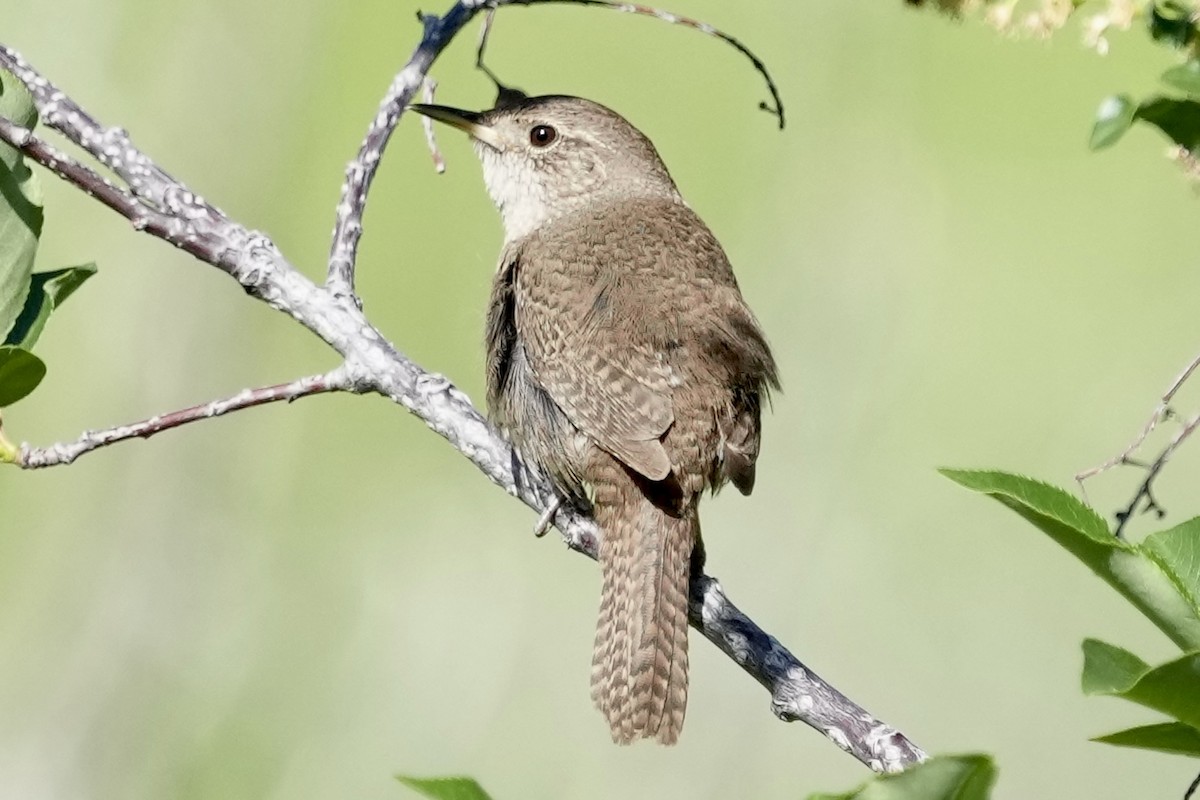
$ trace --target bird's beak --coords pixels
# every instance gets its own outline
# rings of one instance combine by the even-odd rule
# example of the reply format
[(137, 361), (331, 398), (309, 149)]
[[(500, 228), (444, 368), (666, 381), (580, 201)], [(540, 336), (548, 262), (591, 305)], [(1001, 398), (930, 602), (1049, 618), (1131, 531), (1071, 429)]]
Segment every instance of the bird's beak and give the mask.
[(483, 123), (481, 114), (445, 106), (425, 104), (412, 104), (408, 108), (420, 114), (464, 131), (473, 138), (486, 144), (497, 150), (503, 150), (503, 143), (495, 130)]

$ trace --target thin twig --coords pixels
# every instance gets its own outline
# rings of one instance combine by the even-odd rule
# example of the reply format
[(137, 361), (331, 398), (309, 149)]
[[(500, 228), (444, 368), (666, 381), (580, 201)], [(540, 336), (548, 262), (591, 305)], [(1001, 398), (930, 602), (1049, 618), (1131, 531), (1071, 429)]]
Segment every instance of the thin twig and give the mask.
[(606, 7), (621, 12), (652, 17), (668, 23), (682, 25), (718, 39), (731, 46), (748, 59), (765, 81), (772, 100), (771, 104), (761, 101), (757, 107), (777, 118), (780, 130), (785, 127), (784, 109), (779, 91), (764, 62), (751, 50), (736, 38), (704, 22), (656, 8), (635, 3), (621, 2), (614, 0), (509, 0), (494, 0), (497, 6), (513, 4), (518, 5), (565, 4)]
[(338, 369), (326, 374), (307, 377), (283, 384), (244, 390), (230, 397), (156, 416), (142, 421), (98, 431), (85, 431), (76, 441), (59, 443), (46, 447), (33, 447), (25, 443), (21, 446), (17, 464), (26, 470), (69, 464), (88, 452), (122, 441), (137, 438), (147, 439), (159, 433), (191, 423), (219, 416), (235, 411), (279, 401), (291, 402), (299, 398), (322, 393), (349, 390), (349, 385), (342, 371)]
[(1159, 424), (1174, 417), (1175, 413), (1170, 404), (1179, 390), (1200, 366), (1200, 354), (1177, 375), (1161, 397), (1160, 401), (1141, 430), (1123, 450), (1101, 464), (1077, 473), (1075, 478), (1086, 501), (1087, 497), (1085, 481), (1119, 465), (1135, 466), (1144, 469), (1146, 473), (1129, 504), (1115, 514), (1117, 524), (1114, 534), (1117, 538), (1122, 538), (1130, 520), (1139, 510), (1143, 513), (1154, 511), (1161, 519), (1165, 514), (1165, 510), (1158, 502), (1153, 492), (1153, 484), (1168, 460), (1182, 442), (1190, 436), (1197, 424), (1197, 416), (1185, 422), (1174, 438), (1153, 462), (1146, 463), (1132, 457)]
[(486, 11), (481, 25), (477, 43), (475, 67), (491, 80), (498, 92), (494, 106), (499, 107), (519, 102), (528, 96), (524, 91), (505, 84), (499, 78), (484, 62), (486, 47), (489, 42), (496, 10), (496, 6), (489, 6)]
[[(199, 259), (223, 270), (240, 282), (252, 296), (289, 315), (324, 340), (345, 359), (337, 373), (339, 389), (379, 392), (414, 413), (474, 463), (488, 478), (541, 515), (558, 497), (552, 484), (522, 459), (447, 378), (425, 371), (398, 351), (366, 318), (353, 294), (354, 268), (364, 202), (383, 149), (402, 112), (423, 83), (431, 64), (487, 0), (459, 0), (441, 17), (423, 16), (424, 34), (407, 65), (395, 77), (350, 168), (339, 207), (326, 287), (315, 285), (289, 263), (267, 237), (238, 225), (171, 177), (133, 146), (123, 129), (103, 127), (9, 49), (0, 45), (0, 67), (8, 68), (31, 89), (42, 120), (106, 164), (129, 188), (108, 187), (85, 167), (55, 170), (55, 174), (133, 220), (156, 212), (164, 217), (134, 227), (170, 242), (201, 240), (205, 246), (187, 249)], [(885, 725), (811, 671), (730, 602), (715, 579), (699, 574), (692, 580), (690, 623), (771, 692), (773, 710), (780, 719), (804, 721), (876, 771), (898, 771), (925, 758), (924, 752), (895, 729)], [(553, 518), (569, 547), (596, 557), (600, 533), (586, 511), (564, 505)], [(26, 130), (0, 126), (0, 138), (38, 159), (40, 145)], [(129, 194), (149, 210), (131, 209)], [(493, 6), (517, 4), (517, 0), (494, 0)], [(193, 409), (190, 416), (196, 420), (206, 415)]]
[[(487, 67), (484, 60), (486, 48), (489, 40), (496, 11), (496, 7), (492, 6), (486, 9), (481, 25), (477, 43), (475, 68), (483, 72), (496, 86), (501, 95), (505, 87), (491, 69)], [(498, 99), (497, 106), (502, 105)]]
[(1146, 466), (1146, 476), (1139, 486), (1133, 498), (1126, 508), (1116, 514), (1117, 526), (1113, 534), (1118, 538), (1122, 538), (1128, 522), (1145, 500), (1142, 513), (1154, 511), (1160, 519), (1167, 512), (1158, 502), (1153, 493), (1153, 483), (1170, 458), (1178, 448), (1200, 425), (1200, 412), (1187, 420), (1155, 461)]
[[(446, 169), (445, 161), (438, 147), (432, 118), (425, 116), (421, 116), (421, 121), (424, 131), (427, 145), (433, 161), (436, 173), (443, 174)], [(423, 102), (431, 104), (435, 102), (435, 94), (438, 83), (432, 78), (427, 75), (423, 83), (422, 96)]]
[(1185, 793), (1183, 800), (1190, 800), (1200, 786), (1200, 774), (1195, 778), (1191, 783)]
[(496, 5), (490, 5), (486, 10), (481, 25), (477, 42), (475, 67), (485, 71), (495, 82), (495, 78), (484, 64), (485, 53), (496, 11)]
[(1102, 473), (1120, 464), (1128, 463), (1130, 457), (1144, 442), (1151, 432), (1162, 422), (1171, 417), (1172, 413), (1170, 403), (1174, 396), (1200, 365), (1200, 355), (1196, 356), (1176, 377), (1163, 395), (1147, 422), (1139, 433), (1129, 445), (1119, 453), (1101, 464), (1077, 473), (1074, 477), (1081, 485), (1088, 479)]

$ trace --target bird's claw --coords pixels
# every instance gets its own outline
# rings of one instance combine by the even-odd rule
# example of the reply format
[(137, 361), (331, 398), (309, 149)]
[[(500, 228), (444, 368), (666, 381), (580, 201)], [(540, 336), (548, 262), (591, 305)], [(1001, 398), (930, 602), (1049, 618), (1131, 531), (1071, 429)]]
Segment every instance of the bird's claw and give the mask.
[(535, 524), (533, 532), (535, 536), (539, 538), (545, 535), (552, 523), (554, 516), (561, 507), (563, 503), (562, 497), (556, 495), (540, 516)]

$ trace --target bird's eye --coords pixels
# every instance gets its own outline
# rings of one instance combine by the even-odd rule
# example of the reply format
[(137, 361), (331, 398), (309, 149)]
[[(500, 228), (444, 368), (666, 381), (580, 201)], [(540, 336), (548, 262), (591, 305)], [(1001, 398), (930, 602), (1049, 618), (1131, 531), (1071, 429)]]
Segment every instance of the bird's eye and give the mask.
[(546, 147), (557, 139), (558, 134), (555, 128), (547, 125), (537, 125), (531, 129), (530, 136), (531, 144), (536, 147)]

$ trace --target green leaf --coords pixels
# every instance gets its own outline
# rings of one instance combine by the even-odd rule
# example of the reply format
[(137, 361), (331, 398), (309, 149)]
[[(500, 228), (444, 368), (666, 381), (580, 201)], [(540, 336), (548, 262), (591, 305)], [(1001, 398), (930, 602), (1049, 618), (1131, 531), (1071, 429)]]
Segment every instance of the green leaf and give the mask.
[(1160, 77), (1162, 81), (1172, 87), (1191, 95), (1200, 95), (1200, 60), (1190, 59), (1183, 64), (1167, 69)]
[[(23, 306), (28, 292), (32, 267), (43, 220), (40, 186), (18, 151), (4, 143), (0, 143), (0, 335), (6, 335)], [(31, 128), (37, 117), (33, 102), (23, 84), (7, 71), (0, 70), (0, 115), (26, 128)]]
[(1150, 667), (1135, 656), (1117, 647), (1093, 640), (1084, 642), (1085, 661), (1083, 675), (1083, 688), (1085, 693), (1119, 697), (1162, 712), (1192, 727), (1200, 728), (1200, 652), (1193, 652), (1156, 667)]
[(491, 800), (484, 790), (473, 779), (462, 777), (422, 779), (405, 776), (396, 776), (397, 780), (403, 784), (415, 790), (422, 795), (433, 800)]
[(1178, 47), (1185, 47), (1195, 39), (1196, 31), (1191, 19), (1192, 9), (1189, 4), (1180, 0), (1158, 0), (1149, 9), (1148, 24), (1151, 37), (1157, 41), (1163, 41)]
[(1150, 535), (1141, 544), (1141, 549), (1157, 561), (1164, 570), (1175, 581), (1180, 592), (1195, 607), (1200, 608), (1200, 516), (1173, 528)]
[(1122, 648), (1094, 639), (1087, 639), (1083, 642), (1084, 664), (1082, 679), (1082, 691), (1086, 694), (1109, 694), (1123, 690), (1134, 683), (1142, 675), (1150, 670), (1150, 666), (1136, 655)]
[[(1092, 150), (1099, 150), (1111, 146), (1125, 134), (1135, 121), (1141, 121), (1157, 128), (1175, 143), (1192, 152), (1200, 152), (1200, 102), (1190, 99), (1155, 96), (1136, 104), (1125, 94), (1106, 98), (1098, 110), (1089, 143)], [(1200, 90), (1200, 66), (1194, 67), (1190, 63), (1163, 74), (1164, 81), (1169, 79), (1181, 85), (1190, 85), (1189, 81), (1197, 81), (1198, 87), (1185, 89), (1190, 92)]]
[(1177, 144), (1191, 151), (1200, 150), (1200, 102), (1192, 100), (1157, 97), (1141, 102), (1135, 113), (1135, 118), (1146, 122), (1158, 128)]
[(4, 344), (16, 344), (30, 350), (39, 337), (51, 313), (58, 307), (80, 286), (98, 270), (94, 263), (44, 272), (34, 273), (31, 278), (30, 289), (23, 308), (13, 324)]
[(845, 794), (810, 794), (807, 800), (987, 800), (996, 778), (995, 766), (990, 756), (978, 754), (938, 756), (898, 774), (882, 775)]
[(1182, 534), (1171, 531), (1151, 537), (1141, 545), (1134, 545), (1114, 537), (1103, 519), (1075, 497), (1060, 489), (1031, 479), (1002, 472), (942, 470), (942, 474), (966, 487), (993, 497), (1039, 528), (1080, 560), (1127, 599), (1184, 650), (1200, 649), (1200, 604), (1192, 587), (1196, 585), (1194, 553), (1195, 544), (1184, 541), (1191, 529), (1183, 529)]
[(1200, 758), (1200, 730), (1179, 722), (1168, 722), (1137, 727), (1094, 738), (1092, 741), (1120, 746), (1154, 750), (1166, 753), (1188, 755)]
[(1194, 652), (1154, 668), (1142, 675), (1133, 685), (1123, 692), (1113, 694), (1164, 713), (1190, 726), (1200, 728), (1200, 652)]
[[(999, 471), (980, 471), (941, 469), (940, 473), (968, 489), (987, 494), (1028, 518), (1032, 517), (1049, 526), (1055, 525), (1070, 530), (1071, 543), (1085, 552), (1090, 552), (1091, 545), (1098, 544), (1106, 548), (1117, 546), (1128, 550), (1133, 548), (1114, 536), (1106, 521), (1091, 508), (1074, 496), (1054, 486), (1026, 477)], [(1085, 538), (1085, 542), (1074, 542), (1079, 537)]]
[(36, 388), (46, 374), (45, 364), (35, 355), (21, 348), (10, 346), (0, 346), (0, 408), (11, 405), (26, 396)]
[(1126, 94), (1107, 97), (1099, 107), (1089, 142), (1090, 149), (1097, 150), (1106, 148), (1116, 143), (1129, 129), (1133, 124), (1136, 106)]
[(0, 115), (24, 128), (32, 129), (38, 120), (37, 110), (32, 97), (23, 82), (6, 70), (0, 68)]

